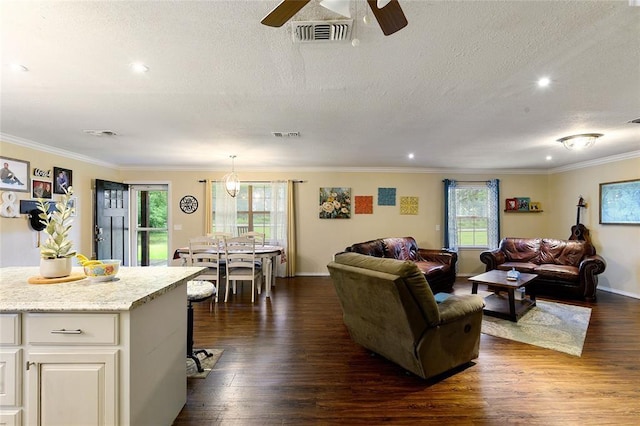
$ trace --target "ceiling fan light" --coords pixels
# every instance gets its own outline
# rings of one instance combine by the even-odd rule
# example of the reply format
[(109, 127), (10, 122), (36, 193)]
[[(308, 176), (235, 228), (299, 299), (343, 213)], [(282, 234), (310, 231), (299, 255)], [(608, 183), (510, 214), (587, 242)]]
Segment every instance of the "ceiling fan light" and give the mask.
[(590, 133), (586, 134), (580, 134), (568, 136), (558, 139), (557, 141), (562, 143), (564, 147), (570, 150), (581, 150), (586, 149), (594, 145), (596, 140), (604, 134), (597, 133)]
[(322, 0), (319, 4), (323, 7), (336, 13), (351, 19), (350, 9), (349, 5), (351, 0)]
[(377, 5), (378, 9), (381, 9), (385, 7), (391, 0), (377, 0)]

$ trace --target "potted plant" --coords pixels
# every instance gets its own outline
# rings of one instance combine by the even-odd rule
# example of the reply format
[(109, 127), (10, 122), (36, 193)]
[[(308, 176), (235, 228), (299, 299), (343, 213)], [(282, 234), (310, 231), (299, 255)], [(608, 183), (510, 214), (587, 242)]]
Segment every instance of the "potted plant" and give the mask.
[(37, 199), (38, 216), (47, 236), (46, 240), (40, 244), (40, 253), (41, 255), (40, 272), (43, 278), (53, 278), (64, 277), (70, 275), (72, 266), (72, 259), (76, 253), (72, 246), (74, 246), (68, 236), (71, 228), (73, 208), (70, 204), (70, 200), (73, 194), (73, 190), (70, 186), (65, 192), (61, 199), (55, 205), (55, 209), (50, 212), (49, 209), (50, 202), (42, 199)]

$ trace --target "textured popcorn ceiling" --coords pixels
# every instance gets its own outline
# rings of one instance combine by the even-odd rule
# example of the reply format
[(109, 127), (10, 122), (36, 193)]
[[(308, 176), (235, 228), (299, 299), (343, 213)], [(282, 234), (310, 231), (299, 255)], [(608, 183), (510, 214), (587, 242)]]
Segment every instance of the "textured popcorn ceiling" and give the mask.
[[(354, 0), (350, 8), (356, 17), (354, 35), (361, 43), (355, 48), (349, 42), (292, 44), (289, 25), (274, 29), (259, 22), (280, 1), (56, 1), (32, 2), (3, 0), (0, 4), (2, 56), (0, 127), (2, 140), (29, 145), (42, 145), (124, 167), (159, 167), (220, 170), (230, 168), (229, 154), (237, 155), (235, 170), (340, 168), (483, 169), (551, 169), (612, 156), (637, 156), (640, 149), (640, 124), (626, 123), (640, 117), (640, 8), (623, 1), (433, 1), (399, 0), (410, 25), (396, 34), (385, 37), (369, 11), (372, 24), (364, 25), (362, 18), (368, 10), (365, 0)], [(584, 131), (605, 134), (589, 152), (567, 152), (555, 139)], [(313, 0), (293, 20), (340, 19)], [(147, 74), (133, 74), (128, 66), (132, 61), (142, 61), (150, 68)], [(83, 130), (113, 130), (118, 136), (94, 137)], [(275, 138), (271, 132), (300, 131), (300, 138)], [(551, 77), (552, 86), (540, 90), (535, 83), (542, 75)], [(7, 65), (14, 62), (28, 66), (29, 72), (12, 72)]]

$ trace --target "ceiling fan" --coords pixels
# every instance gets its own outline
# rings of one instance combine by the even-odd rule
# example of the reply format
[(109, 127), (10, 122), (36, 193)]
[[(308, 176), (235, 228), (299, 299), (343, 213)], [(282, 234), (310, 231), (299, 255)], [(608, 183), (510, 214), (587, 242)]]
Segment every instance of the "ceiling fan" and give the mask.
[[(393, 34), (406, 26), (408, 22), (397, 0), (366, 0), (380, 26), (383, 32), (387, 36)], [(312, 0), (282, 0), (281, 3), (262, 19), (261, 23), (268, 26), (276, 27), (280, 27), (284, 24)], [(343, 15), (348, 12), (348, 0), (322, 0), (320, 5)]]

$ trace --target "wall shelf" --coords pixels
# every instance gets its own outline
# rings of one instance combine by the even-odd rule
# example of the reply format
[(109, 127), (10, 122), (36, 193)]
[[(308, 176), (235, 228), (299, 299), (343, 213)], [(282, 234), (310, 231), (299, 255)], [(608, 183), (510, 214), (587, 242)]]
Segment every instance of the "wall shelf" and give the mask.
[(504, 210), (505, 213), (541, 213), (544, 211), (542, 210)]

